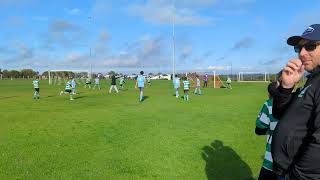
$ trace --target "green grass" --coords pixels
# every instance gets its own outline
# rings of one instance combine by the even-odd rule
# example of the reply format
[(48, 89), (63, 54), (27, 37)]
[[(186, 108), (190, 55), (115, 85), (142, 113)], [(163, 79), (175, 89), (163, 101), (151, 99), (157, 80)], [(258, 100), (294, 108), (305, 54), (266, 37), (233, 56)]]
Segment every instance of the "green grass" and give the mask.
[(265, 146), (265, 138), (254, 135), (255, 121), (258, 113), (267, 96), (266, 89), (267, 83), (233, 83), (233, 90), (211, 88), (203, 89), (204, 95), (200, 96), (190, 95), (190, 101), (186, 102), (173, 96), (174, 90), (170, 81), (152, 81), (152, 86), (145, 89), (145, 94), (148, 98), (142, 103), (138, 102), (138, 92), (130, 81), (125, 85), (128, 89), (117, 94), (107, 94), (110, 82), (101, 81), (103, 89), (94, 91), (78, 86), (80, 94), (76, 95), (74, 101), (70, 101), (68, 96), (60, 96), (59, 93), (65, 86), (48, 86), (46, 81), (40, 81), (40, 100), (32, 100), (33, 88), (30, 80), (0, 80), (0, 179), (211, 179), (224, 180), (257, 178), (260, 169)]

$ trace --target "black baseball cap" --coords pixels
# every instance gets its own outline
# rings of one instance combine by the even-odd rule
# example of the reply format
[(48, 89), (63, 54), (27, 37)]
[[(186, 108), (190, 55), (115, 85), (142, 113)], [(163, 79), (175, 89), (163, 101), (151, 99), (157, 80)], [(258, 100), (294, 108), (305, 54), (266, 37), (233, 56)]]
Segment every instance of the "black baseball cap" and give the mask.
[(312, 41), (320, 41), (320, 24), (313, 24), (306, 29), (301, 36), (293, 36), (287, 39), (287, 44), (292, 46), (296, 46), (300, 41), (302, 39), (304, 39)]

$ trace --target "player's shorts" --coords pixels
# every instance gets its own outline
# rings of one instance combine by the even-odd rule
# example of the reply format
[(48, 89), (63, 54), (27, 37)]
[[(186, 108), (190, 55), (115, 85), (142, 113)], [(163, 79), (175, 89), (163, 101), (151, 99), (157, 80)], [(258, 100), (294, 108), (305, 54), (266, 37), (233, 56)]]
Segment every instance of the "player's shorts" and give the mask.
[(35, 91), (39, 93), (40, 89), (39, 91), (39, 88), (35, 88), (34, 87)]
[(141, 92), (144, 88), (145, 87), (139, 87), (139, 89)]
[(65, 92), (70, 93), (71, 93), (71, 89), (66, 89)]
[(86, 84), (91, 84), (91, 82), (86, 82)]

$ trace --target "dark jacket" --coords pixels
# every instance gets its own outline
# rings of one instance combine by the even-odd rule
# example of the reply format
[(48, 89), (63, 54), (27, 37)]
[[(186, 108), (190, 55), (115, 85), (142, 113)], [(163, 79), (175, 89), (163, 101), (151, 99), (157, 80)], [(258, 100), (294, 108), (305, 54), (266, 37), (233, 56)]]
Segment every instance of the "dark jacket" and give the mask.
[(308, 79), (303, 88), (299, 89), (293, 93), (291, 89), (285, 89), (280, 86), (278, 87), (278, 91), (274, 98), (273, 107), (273, 116), (279, 120), (279, 121), (273, 135), (272, 146), (273, 167), (275, 172), (278, 174), (290, 174), (300, 179), (307, 180), (320, 179), (320, 69), (318, 66), (311, 74), (307, 76)]
[(116, 85), (116, 79), (115, 75), (112, 75), (111, 80), (111, 85)]

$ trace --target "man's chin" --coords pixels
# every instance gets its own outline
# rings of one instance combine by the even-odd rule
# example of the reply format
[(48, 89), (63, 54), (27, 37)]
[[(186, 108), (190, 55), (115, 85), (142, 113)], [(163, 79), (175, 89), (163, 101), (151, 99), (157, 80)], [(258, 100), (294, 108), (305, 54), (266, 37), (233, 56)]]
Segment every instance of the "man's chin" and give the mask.
[(309, 72), (310, 74), (314, 69), (314, 68), (310, 66), (311, 67), (305, 66), (305, 71)]

